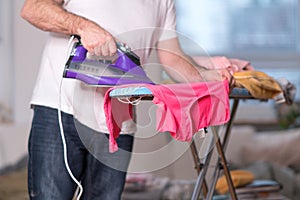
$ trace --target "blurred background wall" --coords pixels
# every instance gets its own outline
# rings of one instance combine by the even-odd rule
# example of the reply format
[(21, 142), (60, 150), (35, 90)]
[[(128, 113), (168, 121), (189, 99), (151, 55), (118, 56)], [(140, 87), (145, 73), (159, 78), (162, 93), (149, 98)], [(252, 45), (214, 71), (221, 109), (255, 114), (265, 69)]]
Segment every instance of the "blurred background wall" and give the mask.
[(27, 138), (29, 131), (30, 121), (32, 116), (32, 112), (29, 108), (29, 102), (36, 77), (42, 52), (42, 48), (45, 41), (46, 34), (39, 31), (31, 26), (20, 18), (19, 14), (23, 1), (15, 1), (1, 0), (0, 3), (1, 14), (0, 33), (1, 58), (0, 77), (1, 82), (0, 91), (0, 97), (2, 120), (5, 123), (0, 123), (0, 167), (6, 166), (15, 162), (27, 153)]

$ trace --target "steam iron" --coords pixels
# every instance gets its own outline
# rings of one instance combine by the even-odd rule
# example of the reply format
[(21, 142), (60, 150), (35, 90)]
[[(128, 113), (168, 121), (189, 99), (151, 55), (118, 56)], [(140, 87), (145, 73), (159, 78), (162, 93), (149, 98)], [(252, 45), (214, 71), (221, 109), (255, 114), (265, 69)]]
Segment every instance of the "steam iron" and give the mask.
[(80, 40), (74, 44), (68, 60), (65, 66), (63, 76), (65, 78), (70, 78), (79, 80), (89, 85), (100, 86), (109, 86), (127, 84), (137, 84), (141, 83), (150, 84), (154, 84), (147, 76), (141, 66), (139, 57), (127, 46), (121, 43), (117, 43), (117, 52), (115, 56), (109, 57), (105, 57), (89, 56), (88, 52), (81, 44)]

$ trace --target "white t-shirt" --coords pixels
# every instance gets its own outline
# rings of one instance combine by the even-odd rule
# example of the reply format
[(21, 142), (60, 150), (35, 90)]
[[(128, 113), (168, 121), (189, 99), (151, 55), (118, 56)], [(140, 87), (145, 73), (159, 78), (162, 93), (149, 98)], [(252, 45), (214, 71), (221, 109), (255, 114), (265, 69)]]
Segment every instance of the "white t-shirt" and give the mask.
[[(161, 29), (166, 30), (175, 30), (175, 13), (173, 0), (132, 0), (128, 1), (122, 0), (72, 0), (65, 4), (64, 8), (70, 12), (83, 16), (97, 23), (108, 31), (119, 40), (126, 43), (134, 52), (140, 56), (142, 63), (146, 63), (151, 47), (155, 47), (156, 42), (175, 35), (162, 33)], [(59, 108), (59, 104), (62, 111), (71, 114), (82, 123), (92, 128), (101, 132), (108, 133), (103, 108), (103, 99), (107, 88), (103, 87), (94, 87), (88, 86), (77, 80), (71, 79), (62, 79), (63, 71), (68, 55), (68, 50), (69, 36), (55, 33), (50, 33), (44, 50), (39, 73), (33, 93), (31, 104), (47, 106), (53, 108)], [(135, 124), (131, 121), (127, 121), (122, 124), (122, 133), (134, 133), (136, 128)], [(120, 115), (125, 112), (120, 109)]]

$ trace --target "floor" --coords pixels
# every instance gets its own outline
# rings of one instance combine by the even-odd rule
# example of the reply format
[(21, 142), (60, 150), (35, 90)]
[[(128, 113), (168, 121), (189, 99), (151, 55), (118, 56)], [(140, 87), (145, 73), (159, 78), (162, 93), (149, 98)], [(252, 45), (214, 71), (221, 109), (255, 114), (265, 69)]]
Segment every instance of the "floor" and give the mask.
[(0, 176), (0, 200), (28, 200), (27, 187), (27, 170), (24, 169), (7, 175), (4, 175)]

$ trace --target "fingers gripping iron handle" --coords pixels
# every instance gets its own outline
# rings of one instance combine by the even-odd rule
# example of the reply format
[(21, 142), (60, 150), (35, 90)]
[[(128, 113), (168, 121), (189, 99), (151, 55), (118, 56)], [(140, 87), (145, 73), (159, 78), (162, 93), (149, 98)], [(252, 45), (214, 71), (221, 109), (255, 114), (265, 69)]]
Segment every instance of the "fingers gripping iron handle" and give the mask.
[[(121, 42), (116, 42), (117, 49), (127, 56), (127, 57), (137, 65), (140, 66), (140, 59), (138, 55), (137, 55), (132, 51), (130, 50), (132, 49), (125, 44)], [(76, 51), (75, 53), (78, 58), (85, 58), (87, 53), (87, 51), (83, 46), (81, 42), (81, 40), (80, 36), (76, 35), (72, 35), (79, 41), (76, 45)]]

